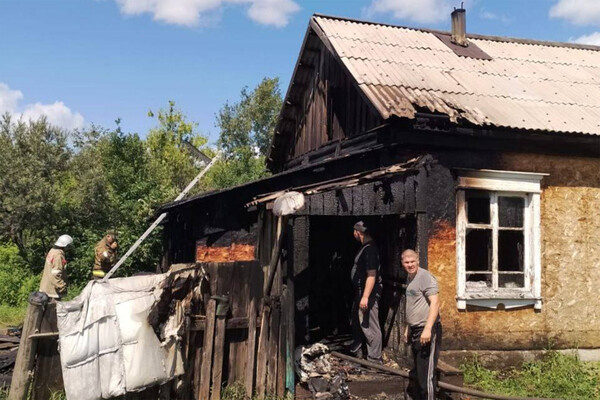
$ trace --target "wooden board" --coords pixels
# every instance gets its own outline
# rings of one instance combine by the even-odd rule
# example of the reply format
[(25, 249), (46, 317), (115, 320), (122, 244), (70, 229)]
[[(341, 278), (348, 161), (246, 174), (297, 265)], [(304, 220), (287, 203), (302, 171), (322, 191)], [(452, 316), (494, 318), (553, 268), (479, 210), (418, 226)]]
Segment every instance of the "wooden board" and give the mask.
[[(37, 400), (44, 400), (50, 397), (53, 392), (60, 391), (64, 389), (58, 344), (55, 336), (54, 338), (42, 339), (37, 339), (37, 352), (36, 365), (34, 374), (32, 399)], [(57, 332), (56, 303), (50, 302), (45, 308), (40, 328), (40, 333)]]
[(278, 359), (279, 355), (278, 348), (280, 323), (281, 305), (275, 302), (271, 310), (270, 319), (267, 349), (267, 368), (266, 391), (268, 395), (275, 394), (277, 389)]
[(207, 310), (207, 325), (204, 334), (204, 339), (202, 357), (202, 362), (200, 374), (200, 383), (199, 394), (197, 398), (199, 400), (206, 400), (210, 398), (211, 377), (212, 373), (212, 361), (214, 341), (215, 320), (216, 304), (215, 300), (211, 299), (208, 303)]
[(256, 377), (256, 396), (260, 398), (264, 395), (266, 387), (267, 367), (267, 356), (268, 342), (269, 324), (271, 309), (269, 305), (263, 304), (261, 312), (261, 321), (257, 356)]
[(287, 332), (288, 327), (289, 293), (286, 286), (284, 286), (281, 297), (282, 301), (280, 310), (280, 324), (278, 336), (278, 349), (277, 354), (278, 358), (277, 363), (277, 380), (276, 384), (277, 388), (276, 391), (278, 398), (283, 398), (285, 392), (287, 371), (286, 370)]
[(256, 322), (257, 320), (256, 315), (257, 309), (256, 305), (258, 300), (254, 297), (250, 303), (248, 313), (249, 318), (247, 346), (245, 370), (245, 381), (246, 395), (250, 398), (252, 398), (254, 391), (254, 377), (256, 353)]
[(216, 324), (214, 344), (214, 353), (212, 371), (212, 389), (211, 400), (219, 400), (221, 396), (223, 373), (224, 348), (225, 346), (226, 331), (225, 327), (226, 321), (226, 317), (220, 315), (216, 320)]

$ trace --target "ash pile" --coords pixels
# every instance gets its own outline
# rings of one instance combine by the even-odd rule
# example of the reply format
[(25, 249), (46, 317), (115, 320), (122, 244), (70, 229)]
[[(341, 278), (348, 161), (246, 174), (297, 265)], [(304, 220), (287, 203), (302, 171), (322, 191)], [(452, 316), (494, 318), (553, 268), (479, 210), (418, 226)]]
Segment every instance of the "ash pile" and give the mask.
[(347, 382), (347, 372), (340, 363), (338, 359), (333, 358), (330, 354), (330, 349), (325, 345), (321, 343), (317, 343), (308, 347), (298, 347), (295, 352), (296, 370), (302, 384), (307, 387), (312, 394), (314, 399), (346, 400), (350, 398)]

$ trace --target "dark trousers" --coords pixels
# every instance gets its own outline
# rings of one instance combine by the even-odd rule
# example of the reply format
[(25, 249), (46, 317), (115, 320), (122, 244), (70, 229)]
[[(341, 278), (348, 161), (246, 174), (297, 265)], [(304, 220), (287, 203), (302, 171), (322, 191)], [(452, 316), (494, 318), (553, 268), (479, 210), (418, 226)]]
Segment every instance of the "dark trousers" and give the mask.
[(420, 337), (424, 327), (410, 327), (409, 339), (413, 355), (414, 364), (413, 368), (410, 372), (411, 379), (407, 391), (407, 398), (411, 400), (436, 400), (437, 380), (436, 369), (441, 346), (442, 334), (442, 327), (439, 321), (433, 325), (431, 340), (427, 345), (421, 345), (420, 341)]
[(367, 350), (367, 360), (377, 362), (381, 362), (382, 352), (382, 335), (379, 322), (378, 299), (373, 299), (370, 303), (368, 310), (364, 312), (359, 309), (360, 299), (355, 299), (354, 305), (352, 311), (352, 323), (353, 343), (350, 350), (359, 356), (363, 341), (366, 340)]

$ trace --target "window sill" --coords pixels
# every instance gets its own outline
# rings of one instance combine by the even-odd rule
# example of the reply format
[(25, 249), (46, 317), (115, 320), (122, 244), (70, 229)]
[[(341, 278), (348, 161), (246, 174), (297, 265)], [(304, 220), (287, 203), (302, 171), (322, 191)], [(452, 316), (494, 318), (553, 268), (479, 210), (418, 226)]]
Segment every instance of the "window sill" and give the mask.
[(460, 310), (465, 310), (468, 305), (492, 309), (497, 309), (501, 304), (505, 310), (506, 309), (518, 308), (532, 306), (537, 310), (541, 310), (542, 306), (542, 298), (537, 298), (530, 292), (517, 291), (503, 292), (475, 292), (467, 293), (461, 297), (457, 297), (457, 308)]

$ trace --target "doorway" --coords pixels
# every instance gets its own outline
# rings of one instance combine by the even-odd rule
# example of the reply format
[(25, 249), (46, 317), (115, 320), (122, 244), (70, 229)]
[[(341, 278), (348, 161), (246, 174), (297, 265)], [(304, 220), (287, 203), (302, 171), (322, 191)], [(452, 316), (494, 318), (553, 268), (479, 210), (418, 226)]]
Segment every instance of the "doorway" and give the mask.
[(385, 346), (391, 333), (391, 329), (397, 319), (402, 317), (398, 313), (398, 305), (401, 294), (401, 287), (406, 278), (400, 262), (400, 253), (407, 248), (413, 248), (416, 243), (416, 219), (411, 216), (388, 215), (376, 216), (309, 216), (308, 277), (303, 283), (309, 287), (301, 291), (308, 294), (308, 309), (304, 314), (303, 326), (295, 326), (304, 332), (297, 332), (298, 344), (314, 343), (325, 339), (330, 342), (340, 343), (351, 334), (350, 317), (353, 298), (353, 289), (350, 279), (350, 272), (360, 245), (353, 237), (353, 225), (361, 219), (369, 229), (379, 251), (383, 284), (383, 294), (380, 304), (380, 319)]

